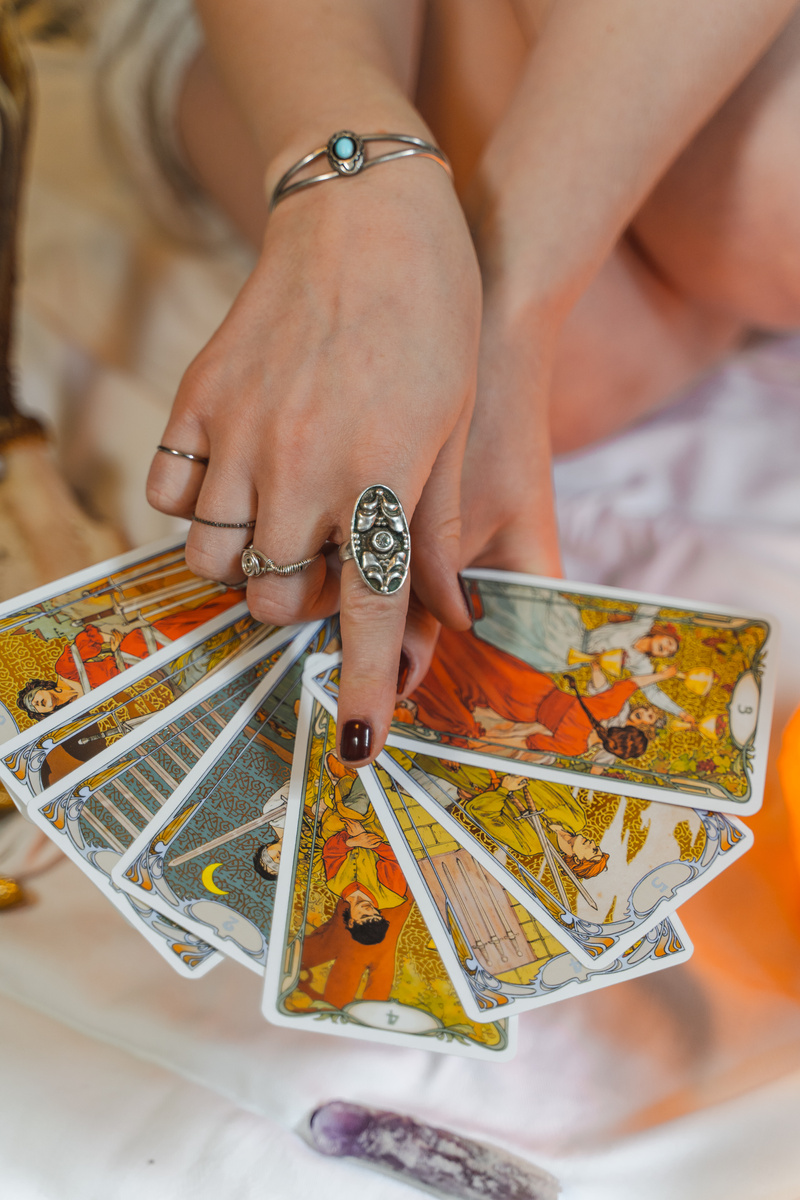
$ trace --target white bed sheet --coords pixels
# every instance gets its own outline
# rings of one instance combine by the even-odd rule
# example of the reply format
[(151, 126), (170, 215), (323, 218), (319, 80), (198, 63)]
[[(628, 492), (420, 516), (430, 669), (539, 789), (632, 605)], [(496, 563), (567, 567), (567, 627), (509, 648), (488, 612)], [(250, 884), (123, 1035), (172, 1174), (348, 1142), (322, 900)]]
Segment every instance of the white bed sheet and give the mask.
[[(545, 1009), (523, 1018), (518, 1059), (500, 1066), (276, 1030), (261, 1020), (258, 979), (228, 963), (194, 984), (178, 979), (76, 869), (66, 863), (38, 881), (39, 904), (0, 916), (0, 1193), (18, 1200), (126, 1199), (130, 1196), (289, 1200), (321, 1190), (331, 1200), (358, 1192), (372, 1200), (415, 1195), (415, 1191), (343, 1163), (319, 1160), (291, 1130), (303, 1112), (337, 1095), (388, 1107), (508, 1145), (549, 1167), (563, 1180), (566, 1200), (791, 1200), (800, 1197), (800, 934), (800, 890), (779, 793), (771, 778), (767, 807), (755, 820), (757, 848), (681, 911), (699, 950), (687, 966)], [(559, 464), (556, 474), (568, 576), (774, 612), (784, 625), (776, 730), (800, 700), (800, 339), (766, 345), (712, 376), (678, 406), (611, 442)], [(182, 363), (201, 345), (213, 313), (234, 291), (245, 260), (208, 260), (167, 246), (141, 224), (88, 143), (77, 155), (93, 185), (71, 179), (51, 127), (51, 158), (40, 158), (34, 191), (22, 367), (28, 396), (85, 438), (66, 440), (65, 462), (114, 463), (116, 484), (107, 494), (145, 539), (160, 529), (139, 524), (141, 478)], [(60, 98), (62, 111), (84, 112), (86, 83), (79, 63), (47, 52), (41, 58), (43, 99)], [(83, 302), (60, 311), (53, 298), (66, 298), (73, 278)], [(136, 336), (124, 345), (116, 335), (127, 313)], [(99, 331), (94, 287), (107, 289)], [(104, 231), (115, 250), (91, 257)], [(202, 282), (207, 303), (187, 304)]]

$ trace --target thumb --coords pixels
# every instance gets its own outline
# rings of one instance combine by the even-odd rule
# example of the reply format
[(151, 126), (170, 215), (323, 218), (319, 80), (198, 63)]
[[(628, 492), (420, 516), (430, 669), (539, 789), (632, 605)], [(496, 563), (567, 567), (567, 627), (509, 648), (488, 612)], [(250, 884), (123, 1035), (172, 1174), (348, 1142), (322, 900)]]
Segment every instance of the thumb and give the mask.
[(520, 437), (512, 448), (504, 439), (494, 440), (487, 429), (484, 438), (473, 426), (465, 458), (462, 485), (462, 562), (474, 566), (482, 566), (550, 577), (563, 576), (552, 480), (552, 469), (547, 430), (520, 430)]
[(472, 624), (472, 614), (459, 577), (459, 570), (462, 564), (460, 491), (463, 458), (468, 430), (468, 414), (460, 419), (438, 456), (418, 502), (411, 528), (413, 542), (412, 559), (413, 588), (420, 602), (437, 621), (450, 628), (463, 631)]

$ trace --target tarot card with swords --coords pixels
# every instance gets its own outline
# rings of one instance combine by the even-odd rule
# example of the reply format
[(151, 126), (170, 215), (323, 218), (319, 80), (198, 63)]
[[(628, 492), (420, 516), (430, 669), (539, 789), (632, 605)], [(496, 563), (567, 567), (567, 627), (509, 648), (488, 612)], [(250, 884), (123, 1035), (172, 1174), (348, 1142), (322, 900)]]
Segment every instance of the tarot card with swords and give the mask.
[(613, 961), (676, 910), (678, 906), (744, 853), (752, 843), (752, 834), (739, 820), (725, 815), (527, 778), (391, 748), (378, 761), (464, 847), (585, 966)]
[(405, 874), (412, 883), (415, 896), (466, 1012), (477, 1021), (491, 1021), (500, 1013), (512, 1015), (679, 964), (690, 956), (693, 948), (675, 915), (663, 920), (611, 962), (606, 956), (592, 967), (585, 966), (501, 885), (445, 828), (384, 769), (361, 771), (362, 780)]

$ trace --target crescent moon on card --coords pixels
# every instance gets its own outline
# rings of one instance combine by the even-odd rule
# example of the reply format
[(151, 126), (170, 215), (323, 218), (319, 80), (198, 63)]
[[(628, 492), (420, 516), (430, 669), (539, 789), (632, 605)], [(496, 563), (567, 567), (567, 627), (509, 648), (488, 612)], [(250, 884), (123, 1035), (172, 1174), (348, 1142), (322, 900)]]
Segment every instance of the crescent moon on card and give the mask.
[(204, 886), (208, 891), (218, 895), (226, 895), (230, 893), (221, 889), (215, 884), (213, 877), (215, 870), (222, 865), (219, 861), (210, 864), (203, 869), (201, 878)]

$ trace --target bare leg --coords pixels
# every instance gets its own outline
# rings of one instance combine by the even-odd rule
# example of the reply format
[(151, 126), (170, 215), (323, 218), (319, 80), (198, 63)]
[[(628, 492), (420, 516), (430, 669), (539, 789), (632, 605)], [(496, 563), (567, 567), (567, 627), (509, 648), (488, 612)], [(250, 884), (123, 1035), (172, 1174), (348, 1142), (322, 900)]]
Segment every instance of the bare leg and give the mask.
[[(551, 393), (551, 433), (555, 452), (566, 452), (609, 435), (666, 402), (681, 388), (737, 345), (753, 322), (744, 308), (726, 306), (715, 296), (698, 295), (671, 278), (633, 234), (622, 240), (574, 309), (562, 332)], [(422, 60), (419, 96), (421, 109), (457, 167), (457, 178), (465, 184), (478, 159), (483, 145), (511, 99), (521, 67), (551, 7), (551, 0), (512, 0), (508, 3), (476, 4), (455, 0), (435, 0)], [(681, 188), (675, 188), (674, 204), (681, 204)]]
[(800, 327), (800, 157), (798, 153), (798, 123), (800, 119), (800, 7), (783, 32), (729, 99), (693, 140), (648, 199), (634, 222), (635, 234), (646, 254), (671, 285), (699, 301), (744, 318), (748, 324), (763, 328), (782, 329)]
[(267, 201), (264, 190), (264, 173), (255, 144), (220, 81), (209, 53), (204, 48), (187, 72), (179, 103), (178, 122), (185, 153), (193, 172), (211, 196), (249, 242), (260, 247), (267, 218)]
[(577, 306), (565, 328), (553, 393), (552, 424), (555, 449), (565, 452), (602, 437), (663, 403), (754, 329), (786, 329), (800, 326), (800, 171), (796, 151), (800, 95), (800, 11), (770, 49), (669, 170), (636, 217), (631, 230)]
[(677, 392), (740, 343), (747, 331), (743, 319), (696, 301), (657, 273), (631, 238), (623, 238), (569, 316), (562, 331), (552, 385), (550, 411), (552, 445), (555, 453), (569, 452), (613, 434), (648, 413), (671, 402)]
[[(800, 326), (800, 171), (795, 164), (796, 125), (800, 102), (800, 18), (795, 18), (764, 58), (673, 165), (573, 311), (562, 332), (550, 406), (555, 451), (569, 451), (610, 434), (662, 404), (741, 341), (752, 328)], [(418, 96), (420, 109), (455, 165), (458, 187), (465, 187), (487, 138), (506, 108), (531, 42), (547, 15), (551, 0), (432, 0), (421, 54)], [(199, 178), (252, 243), (260, 244), (266, 213), (261, 171), (252, 144), (216, 77), (211, 60), (203, 53), (188, 74), (178, 117), (188, 157)]]

